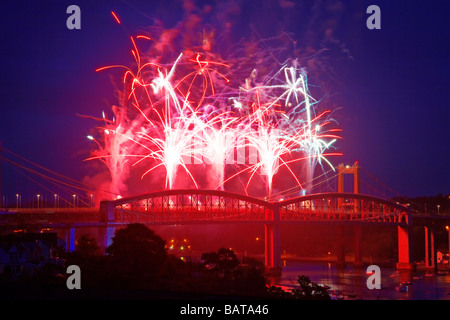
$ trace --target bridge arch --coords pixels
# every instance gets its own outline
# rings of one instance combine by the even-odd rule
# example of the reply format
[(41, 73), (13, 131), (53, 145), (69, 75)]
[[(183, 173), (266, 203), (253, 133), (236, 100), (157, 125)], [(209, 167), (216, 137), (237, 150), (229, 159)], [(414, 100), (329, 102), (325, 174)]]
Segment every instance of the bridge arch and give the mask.
[(192, 189), (183, 189), (179, 190), (168, 190), (152, 192), (130, 197), (128, 197), (102, 203), (101, 208), (102, 217), (105, 222), (136, 222), (160, 224), (166, 224), (175, 223), (179, 224), (188, 223), (200, 223), (250, 221), (263, 222), (270, 218), (269, 216), (273, 206), (272, 204), (263, 200), (231, 192), (216, 190)]
[(279, 207), (280, 217), (280, 221), (284, 222), (305, 221), (350, 221), (364, 223), (381, 223), (385, 224), (390, 223), (398, 225), (405, 225), (407, 221), (408, 208), (402, 205), (387, 200), (365, 195), (350, 193), (322, 193), (302, 196), (281, 201), (275, 204)]

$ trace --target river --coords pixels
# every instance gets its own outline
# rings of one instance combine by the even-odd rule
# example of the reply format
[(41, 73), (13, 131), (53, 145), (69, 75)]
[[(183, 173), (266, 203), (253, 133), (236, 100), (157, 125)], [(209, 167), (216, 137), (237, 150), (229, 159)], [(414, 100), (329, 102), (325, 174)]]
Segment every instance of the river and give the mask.
[(333, 299), (342, 299), (346, 300), (350, 299), (373, 300), (450, 300), (450, 273), (447, 271), (436, 274), (423, 271), (410, 272), (406, 271), (399, 271), (394, 268), (380, 267), (381, 273), (381, 289), (368, 289), (366, 282), (369, 276), (366, 272), (366, 268), (355, 268), (351, 265), (347, 265), (346, 269), (338, 269), (333, 263), (319, 262), (308, 262), (290, 261), (286, 260), (283, 269), (281, 277), (273, 278), (273, 283), (288, 288), (296, 285), (298, 276), (305, 275), (309, 277), (312, 281), (329, 287), (329, 291)]

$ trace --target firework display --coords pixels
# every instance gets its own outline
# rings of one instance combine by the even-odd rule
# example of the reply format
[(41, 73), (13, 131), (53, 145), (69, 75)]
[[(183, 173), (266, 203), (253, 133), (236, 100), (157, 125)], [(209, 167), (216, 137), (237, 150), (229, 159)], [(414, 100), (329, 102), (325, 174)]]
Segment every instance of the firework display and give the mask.
[[(274, 179), (281, 168), (285, 168), (300, 191), (307, 188), (317, 164), (326, 164), (333, 168), (327, 157), (341, 154), (333, 151), (340, 130), (332, 125), (336, 122), (331, 118), (331, 110), (317, 111), (318, 101), (309, 93), (307, 71), (301, 67), (296, 59), (287, 59), (272, 72), (262, 75), (255, 59), (250, 73), (243, 75), (237, 60), (225, 59), (213, 53), (205, 37), (202, 47), (185, 49), (171, 59), (163, 55), (160, 48), (158, 55), (152, 56), (152, 50), (141, 52), (138, 45), (153, 48), (153, 52), (163, 46), (160, 41), (146, 35), (131, 36), (133, 67), (118, 65), (100, 67), (97, 72), (117, 67), (123, 69), (120, 106), (112, 109), (114, 115), (110, 120), (103, 111), (98, 134), (87, 137), (96, 142), (97, 148), (88, 160), (99, 159), (107, 165), (111, 179), (110, 190), (120, 196), (126, 191), (126, 180), (133, 168), (140, 168), (140, 178), (144, 181), (148, 176), (164, 178), (160, 188), (201, 188), (226, 190), (226, 184), (238, 179), (245, 193), (249, 193), (254, 180), (263, 181), (264, 189), (263, 196), (267, 199), (274, 199)], [(182, 172), (185, 179), (176, 179)]]

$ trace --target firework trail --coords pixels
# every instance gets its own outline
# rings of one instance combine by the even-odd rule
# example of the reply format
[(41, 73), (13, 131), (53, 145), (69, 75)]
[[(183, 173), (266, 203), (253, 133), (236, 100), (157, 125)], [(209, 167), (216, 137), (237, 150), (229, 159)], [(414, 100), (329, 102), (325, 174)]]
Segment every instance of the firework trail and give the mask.
[(203, 126), (202, 133), (202, 146), (201, 150), (205, 164), (209, 166), (209, 182), (208, 187), (211, 189), (217, 189), (224, 190), (225, 166), (227, 162), (231, 163), (230, 158), (234, 151), (235, 144), (233, 143), (238, 133), (233, 125), (240, 119), (229, 115), (231, 112), (225, 112), (214, 115), (216, 112), (215, 108), (211, 107), (208, 109), (212, 110), (212, 115), (206, 110), (202, 113), (206, 116), (202, 118), (203, 122), (201, 125)]

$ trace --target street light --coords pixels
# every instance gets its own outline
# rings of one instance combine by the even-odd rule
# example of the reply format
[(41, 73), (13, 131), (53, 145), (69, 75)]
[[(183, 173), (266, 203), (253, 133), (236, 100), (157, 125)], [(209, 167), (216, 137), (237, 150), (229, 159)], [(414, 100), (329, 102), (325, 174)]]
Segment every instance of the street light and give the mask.
[(17, 194), (16, 195), (16, 209), (20, 208), (19, 207), (19, 196), (21, 195)]
[(54, 194), (54, 200), (55, 198), (54, 207), (57, 208), (57, 199), (58, 195), (56, 194)]
[(39, 202), (40, 194), (37, 194), (37, 209), (39, 209)]
[(75, 200), (76, 196), (77, 195), (73, 194), (73, 205), (75, 209)]
[(437, 213), (439, 216), (439, 212), (440, 206), (438, 203), (437, 208), (438, 212)]

